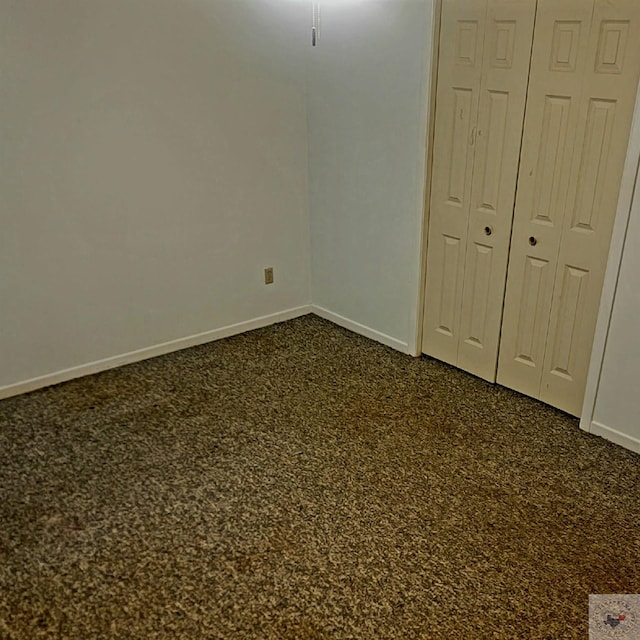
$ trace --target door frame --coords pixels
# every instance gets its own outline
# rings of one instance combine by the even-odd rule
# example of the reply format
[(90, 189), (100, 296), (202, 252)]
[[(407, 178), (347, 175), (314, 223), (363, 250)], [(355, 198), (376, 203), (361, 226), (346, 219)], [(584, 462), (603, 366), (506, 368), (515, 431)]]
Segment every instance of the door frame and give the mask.
[(579, 427), (587, 432), (591, 431), (604, 357), (606, 349), (619, 275), (629, 222), (634, 202), (634, 194), (640, 166), (640, 84), (639, 84), (625, 163), (607, 263), (601, 297), (584, 398)]
[(411, 320), (409, 335), (414, 337), (409, 339), (409, 354), (418, 357), (422, 354), (422, 345), (428, 240), (434, 138), (435, 134), (436, 91), (437, 87), (439, 58), (439, 47), (442, 7), (442, 0), (433, 0), (432, 9), (432, 22), (430, 56), (430, 64), (427, 71), (426, 84), (426, 124), (425, 157), (424, 167), (425, 173), (423, 181), (424, 189), (420, 206), (422, 211), (419, 217), (418, 233), (419, 243), (419, 259), (418, 288)]
[[(633, 197), (640, 170), (640, 88), (639, 84), (621, 185), (598, 314), (580, 421), (580, 428), (590, 433), (609, 331), (625, 240), (633, 202)], [(430, 68), (428, 72), (426, 100), (428, 107), (426, 115), (426, 154), (422, 213), (418, 231), (420, 240), (418, 286), (415, 309), (411, 321), (410, 333), (413, 337), (409, 345), (410, 353), (416, 357), (422, 355), (422, 329), (424, 312), (430, 200), (433, 156), (433, 141), (435, 129), (435, 114), (439, 48), (440, 24), (443, 0), (433, 0), (431, 58)]]

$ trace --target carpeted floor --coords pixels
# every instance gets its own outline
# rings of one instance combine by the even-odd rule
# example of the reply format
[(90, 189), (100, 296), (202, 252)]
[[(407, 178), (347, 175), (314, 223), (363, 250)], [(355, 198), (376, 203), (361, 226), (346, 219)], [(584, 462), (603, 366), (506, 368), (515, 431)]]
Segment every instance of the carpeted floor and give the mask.
[(549, 407), (426, 358), (413, 359), (312, 316), (293, 321), (0, 402), (0, 638), (151, 639), (196, 638), (306, 640), (322, 639), (586, 639), (589, 593), (640, 593), (640, 457), (579, 430), (577, 421)]

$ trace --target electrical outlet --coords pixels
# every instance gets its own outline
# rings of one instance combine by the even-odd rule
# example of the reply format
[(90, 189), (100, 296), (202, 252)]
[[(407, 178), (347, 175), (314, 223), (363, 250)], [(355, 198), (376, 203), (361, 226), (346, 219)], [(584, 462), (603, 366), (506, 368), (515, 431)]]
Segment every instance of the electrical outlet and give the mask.
[(273, 284), (274, 280), (274, 274), (273, 267), (269, 267), (264, 269), (264, 280), (266, 285), (271, 284)]

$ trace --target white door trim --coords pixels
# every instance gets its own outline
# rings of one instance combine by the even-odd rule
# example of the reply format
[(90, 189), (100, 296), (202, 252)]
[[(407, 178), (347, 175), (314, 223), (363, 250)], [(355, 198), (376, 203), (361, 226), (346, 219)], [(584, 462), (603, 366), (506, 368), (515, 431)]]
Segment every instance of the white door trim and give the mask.
[(416, 231), (418, 242), (419, 270), (417, 281), (418, 288), (414, 300), (414, 305), (409, 315), (408, 348), (408, 353), (416, 357), (422, 355), (422, 332), (424, 293), (426, 278), (426, 257), (427, 245), (429, 188), (431, 169), (430, 159), (433, 136), (433, 122), (435, 114), (435, 93), (437, 81), (437, 69), (439, 42), (441, 0), (431, 0), (431, 44), (424, 52), (422, 63), (422, 69), (424, 86), (423, 99), (425, 110), (421, 131), (421, 135), (425, 142), (424, 164), (420, 167), (424, 177), (416, 206), (419, 212)]
[[(580, 427), (586, 431), (591, 431), (604, 356), (606, 347), (621, 263), (634, 195), (640, 161), (640, 87), (639, 85), (620, 192), (600, 304), (585, 392), (580, 423)], [(635, 196), (640, 197), (640, 192)]]

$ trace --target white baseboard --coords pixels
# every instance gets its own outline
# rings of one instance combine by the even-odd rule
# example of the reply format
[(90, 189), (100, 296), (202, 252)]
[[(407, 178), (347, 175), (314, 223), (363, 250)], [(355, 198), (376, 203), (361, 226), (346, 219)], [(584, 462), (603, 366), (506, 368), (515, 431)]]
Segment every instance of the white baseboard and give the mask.
[(410, 353), (408, 344), (397, 339), (377, 331), (319, 306), (311, 305), (311, 312), (344, 328), (383, 344), (403, 353)]
[(634, 452), (640, 453), (640, 440), (611, 428), (595, 421), (592, 421), (590, 427), (589, 432), (602, 437)]
[(191, 347), (210, 342), (302, 316), (312, 312), (311, 306), (305, 305), (231, 325), (194, 335), (96, 361), (9, 385), (0, 387), (0, 399), (29, 392), (41, 388), (110, 369)]

